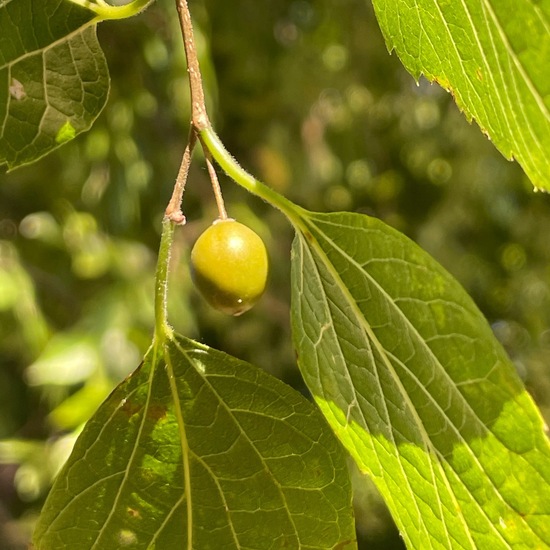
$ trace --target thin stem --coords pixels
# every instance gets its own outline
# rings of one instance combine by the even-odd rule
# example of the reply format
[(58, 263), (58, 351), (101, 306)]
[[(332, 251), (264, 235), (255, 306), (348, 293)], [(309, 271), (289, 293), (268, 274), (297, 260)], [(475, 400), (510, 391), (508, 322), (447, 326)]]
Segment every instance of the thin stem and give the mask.
[(172, 195), (169, 203), (166, 209), (165, 214), (169, 219), (179, 225), (185, 224), (186, 219), (181, 210), (181, 204), (191, 162), (192, 153), (196, 143), (196, 133), (193, 127), (190, 128), (188, 143), (185, 149), (184, 153)]
[(97, 20), (111, 20), (127, 18), (137, 14), (142, 11), (155, 0), (134, 0), (127, 4), (116, 6), (111, 5), (103, 1), (99, 2), (93, 2), (89, 0), (68, 0), (71, 2), (84, 8), (91, 10), (97, 14)]
[[(187, 2), (187, 0), (176, 0), (176, 4), (179, 16), (188, 68), (192, 110), (192, 125), (195, 132), (199, 132), (204, 129), (210, 127), (210, 123), (206, 109), (202, 79), (194, 38), (194, 34), (192, 22)], [(220, 185), (212, 162), (212, 158), (207, 149), (204, 149), (209, 174), (219, 213), (220, 219), (227, 219), (227, 214)]]
[(209, 126), (210, 124), (206, 109), (202, 80), (194, 39), (194, 35), (191, 17), (187, 3), (187, 0), (176, 0), (176, 4), (179, 16), (188, 68), (192, 109), (192, 123), (196, 130), (199, 131)]
[(212, 156), (208, 150), (209, 149), (204, 149), (206, 163), (217, 205), (219, 214), (219, 219), (224, 220), (228, 218), (223, 197), (220, 186), (216, 171), (212, 161)]
[[(175, 225), (185, 223), (185, 217), (181, 210), (181, 203), (190, 167), (192, 154), (196, 142), (198, 129), (204, 128), (210, 125), (206, 110), (200, 70), (194, 40), (193, 28), (189, 11), (186, 0), (176, 0), (176, 5), (179, 15), (188, 67), (192, 107), (192, 120), (188, 143), (185, 149), (171, 199), (166, 209), (162, 227), (162, 233), (156, 272), (155, 305), (155, 341), (161, 343), (172, 336), (173, 332), (168, 323), (167, 314), (167, 302), (169, 266)], [(146, 4), (149, 0), (135, 0), (136, 5)], [(225, 212), (222, 199), (222, 209), (220, 215)], [(215, 193), (219, 193), (219, 183), (218, 189)], [(76, 0), (82, 2), (87, 0)]]
[(222, 142), (212, 128), (208, 127), (199, 132), (199, 137), (204, 149), (208, 151), (227, 174), (233, 180), (251, 193), (261, 198), (276, 208), (283, 212), (292, 224), (298, 227), (303, 227), (304, 210), (258, 180), (244, 170), (225, 148)]
[(172, 330), (168, 323), (167, 316), (167, 302), (168, 282), (169, 266), (174, 233), (175, 223), (166, 216), (163, 221), (162, 228), (162, 233), (157, 264), (155, 295), (155, 302), (154, 306), (155, 312), (155, 333), (154, 337), (157, 342), (161, 343), (172, 336)]

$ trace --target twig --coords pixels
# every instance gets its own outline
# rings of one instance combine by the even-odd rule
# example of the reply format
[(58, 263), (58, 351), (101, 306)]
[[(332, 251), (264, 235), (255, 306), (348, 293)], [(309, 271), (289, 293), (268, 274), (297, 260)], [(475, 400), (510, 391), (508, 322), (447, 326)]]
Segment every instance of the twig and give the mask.
[(191, 162), (192, 153), (196, 143), (197, 135), (193, 126), (190, 130), (188, 143), (185, 149), (184, 153), (174, 188), (172, 195), (165, 212), (165, 216), (176, 224), (181, 225), (185, 224), (186, 219), (181, 210), (181, 206), (182, 198), (186, 183)]
[(192, 124), (197, 132), (198, 132), (210, 126), (210, 124), (206, 109), (202, 80), (196, 49), (195, 45), (193, 29), (190, 12), (187, 4), (187, 0), (176, 0), (176, 4), (179, 16), (188, 68), (192, 109)]
[[(185, 223), (185, 217), (181, 211), (180, 206), (191, 159), (191, 154), (197, 138), (200, 132), (210, 127), (210, 123), (206, 109), (202, 78), (194, 38), (193, 26), (187, 0), (176, 0), (176, 5), (179, 17), (188, 69), (192, 111), (191, 127), (188, 147), (186, 148), (172, 197), (166, 211), (166, 216), (175, 222), (181, 224)], [(221, 190), (210, 152), (201, 141), (205, 155), (208, 170), (218, 209), (220, 220), (228, 219)]]

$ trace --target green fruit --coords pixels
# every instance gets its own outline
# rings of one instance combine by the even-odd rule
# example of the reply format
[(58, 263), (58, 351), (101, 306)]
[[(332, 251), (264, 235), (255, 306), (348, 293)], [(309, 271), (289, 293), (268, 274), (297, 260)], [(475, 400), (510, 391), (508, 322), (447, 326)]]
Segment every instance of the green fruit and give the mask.
[(268, 273), (268, 258), (264, 243), (256, 233), (244, 225), (231, 219), (215, 221), (197, 240), (191, 252), (191, 272), (196, 286), (204, 297), (214, 308), (231, 315), (239, 315), (250, 309), (264, 292)]

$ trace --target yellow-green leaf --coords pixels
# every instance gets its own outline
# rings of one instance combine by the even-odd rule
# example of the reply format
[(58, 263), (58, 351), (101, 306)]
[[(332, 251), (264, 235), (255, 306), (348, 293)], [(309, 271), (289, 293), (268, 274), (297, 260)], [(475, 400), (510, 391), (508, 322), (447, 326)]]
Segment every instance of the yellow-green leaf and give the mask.
[(550, 547), (550, 448), (539, 413), (485, 319), (459, 284), (431, 257), (403, 235), (375, 219), (356, 214), (317, 214), (302, 212), (293, 248), (292, 271), (292, 305), (293, 335), (303, 377), (327, 419), (360, 468), (373, 476), (409, 547), (424, 550), (432, 548), (492, 549), (545, 548)]
[(516, 158), (537, 189), (550, 191), (550, 0), (373, 0), (376, 15), (390, 50), (395, 50), (406, 68), (417, 78), (422, 74), (452, 93), (458, 105), (469, 119), (474, 119), (506, 158)]

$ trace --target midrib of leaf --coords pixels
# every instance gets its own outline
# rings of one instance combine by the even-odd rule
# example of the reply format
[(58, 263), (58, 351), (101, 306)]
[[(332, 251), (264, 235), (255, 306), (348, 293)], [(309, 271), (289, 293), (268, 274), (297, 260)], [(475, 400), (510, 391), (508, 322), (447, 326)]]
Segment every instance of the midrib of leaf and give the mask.
[[(356, 302), (317, 240), (320, 235), (331, 247), (363, 273), (378, 290), (383, 294), (393, 310), (409, 327), (435, 363), (443, 372), (448, 379), (455, 395), (459, 396), (462, 402), (482, 427), (486, 435), (491, 433), (486, 426), (459, 391), (437, 358), (413, 325), (382, 287), (373, 279), (371, 275), (332, 240), (316, 227), (314, 222), (307, 220), (307, 225), (312, 235), (316, 232), (316, 237), (308, 239), (323, 265), (328, 270), (335, 282), (339, 290), (345, 297), (355, 316), (356, 321), (363, 329), (370, 340), (375, 346), (383, 362), (386, 366), (415, 420), (415, 424), (424, 442), (425, 448), (432, 456), (438, 457), (439, 471), (448, 491), (459, 512), (460, 507), (445, 471), (442, 467), (443, 463), (449, 464), (433, 444), (415, 407), (388, 357), (388, 354), (375, 335)], [(451, 427), (470, 455), (481, 472), (486, 472), (473, 451), (461, 435), (460, 431), (446, 414), (437, 401), (428, 393), (415, 375), (403, 362), (399, 362), (443, 416), (447, 425)], [(508, 544), (477, 500), (473, 499), (477, 506), (478, 512), (484, 516), (493, 533), (501, 540), (504, 545)], [(510, 509), (510, 505), (504, 500), (489, 475), (485, 475), (494, 491), (506, 508)], [(462, 513), (458, 512), (472, 547), (475, 547), (467, 522)], [(452, 471), (467, 493), (471, 495), (470, 490), (463, 483), (456, 471), (451, 467)], [(434, 490), (438, 491), (432, 466), (432, 461), (430, 460)], [(523, 525), (539, 538), (523, 518), (521, 518)], [(319, 271), (317, 271), (320, 287), (324, 288)], [(381, 393), (385, 392), (376, 373), (377, 379)], [(385, 407), (386, 418), (390, 427), (389, 413)], [(446, 522), (442, 513), (443, 524), (448, 536)], [(372, 362), (377, 374), (376, 360)], [(330, 221), (323, 220), (324, 224), (331, 225)], [(366, 427), (368, 425), (361, 410)], [(347, 369), (348, 376), (351, 380), (351, 374)], [(407, 479), (406, 473), (402, 470), (405, 479)], [(441, 498), (438, 502), (441, 511)], [(317, 264), (313, 259), (313, 266)], [(324, 303), (329, 303), (327, 298)]]
[[(128, 463), (124, 471), (124, 475), (122, 479), (110, 511), (107, 517), (98, 533), (95, 541), (90, 550), (97, 548), (100, 541), (102, 536), (109, 524), (117, 508), (118, 503), (122, 495), (122, 492), (127, 482), (131, 468), (134, 463), (136, 454), (147, 417), (147, 409), (148, 411), (151, 395), (152, 383), (155, 373), (155, 361), (159, 352), (159, 347), (156, 341), (153, 345), (153, 365), (150, 371), (147, 384), (148, 388), (147, 392), (147, 396), (144, 408), (144, 413), (141, 420), (139, 429), (136, 436)], [(114, 417), (116, 410), (112, 412)], [(104, 424), (107, 426), (108, 422)]]
[[(239, 426), (240, 424), (238, 420), (234, 415), (232, 410), (228, 407), (223, 398), (219, 395), (214, 387), (210, 383), (207, 376), (201, 376), (204, 383), (217, 398), (219, 403), (225, 410), (236, 425)], [(265, 461), (261, 454), (257, 449), (254, 443), (248, 436), (244, 430), (240, 430), (241, 435), (249, 444), (254, 450), (265, 472), (271, 477), (269, 469), (266, 468)], [(210, 467), (196, 456), (196, 457), (211, 474), (212, 478), (215, 482), (221, 496), (226, 506), (226, 510), (230, 510), (226, 501), (224, 492), (220, 486), (216, 475), (211, 471)], [(201, 375), (195, 368), (194, 363), (189, 356), (186, 350), (180, 344), (176, 338), (172, 342), (181, 354), (189, 363), (196, 372)], [(296, 534), (299, 532), (294, 521), (293, 515), (288, 513), (289, 508), (286, 504), (285, 508), (287, 516), (294, 529)], [(287, 504), (286, 499), (279, 483), (274, 478), (273, 481), (275, 483), (282, 502)], [(228, 516), (228, 523), (230, 527), (237, 547), (240, 547), (237, 535), (234, 530), (230, 516)], [(177, 387), (175, 387), (176, 392), (175, 397), (179, 406), (179, 398), (177, 392)], [(174, 378), (172, 369), (172, 374), (171, 379)], [(181, 419), (183, 424), (183, 415)], [(196, 343), (197, 347), (200, 344)]]
[[(321, 329), (319, 337), (314, 345), (317, 346), (321, 341), (323, 333), (332, 328), (332, 333), (334, 336), (334, 341), (338, 345), (343, 357), (343, 352), (340, 346), (340, 339), (337, 337), (329, 307), (327, 307), (328, 300), (325, 300), (324, 305), (325, 311), (327, 315), (331, 320), (330, 324), (325, 324)], [(414, 505), (417, 513), (417, 517), (424, 528), (424, 533), (428, 536), (428, 532), (424, 523), (423, 516), (418, 507), (414, 497), (414, 493), (410, 485), (407, 477), (401, 466), (401, 462), (398, 460), (401, 470), (411, 496), (411, 501)], [(370, 438), (369, 443), (377, 460), (381, 470), (384, 470), (384, 467), (377, 452)], [(366, 427), (368, 428), (369, 422), (365, 416), (362, 408), (360, 406), (359, 409)], [(391, 426), (389, 419), (389, 414), (384, 401), (384, 411), (386, 415), (387, 425)], [(318, 268), (316, 271), (318, 283), (322, 288), (322, 278)], [(346, 294), (349, 294), (346, 285), (339, 284), (340, 289)], [(391, 450), (396, 451), (397, 446), (393, 437), (393, 432), (389, 431), (394, 444)], [(385, 496), (390, 501), (395, 502), (392, 495), (389, 491)], [(317, 246), (317, 252), (324, 256), (324, 253), (318, 246), (317, 242), (313, 241)], [(346, 367), (347, 378), (352, 382), (352, 376)], [(311, 262), (317, 269), (317, 264), (311, 255)], [(309, 255), (311, 250), (307, 246), (303, 247)], [(369, 347), (368, 353), (372, 358), (372, 351)], [(408, 533), (404, 531), (404, 537), (408, 539)], [(394, 453), (395, 458), (399, 458), (397, 452)], [(353, 402), (358, 403), (358, 401), (355, 397)], [(301, 242), (305, 242), (300, 234)], [(301, 273), (305, 273), (305, 269), (302, 268)], [(331, 266), (329, 265), (327, 267), (331, 272)], [(378, 382), (379, 382), (378, 373), (376, 373)], [(362, 463), (359, 467), (364, 466)], [(405, 511), (409, 514), (409, 510)]]
[[(168, 376), (171, 393), (174, 404), (174, 410), (178, 426), (182, 455), (182, 463), (185, 488), (185, 494), (181, 497), (187, 499), (187, 515), (186, 519), (187, 533), (187, 547), (191, 550), (193, 547), (193, 512), (190, 465), (189, 456), (190, 452), (181, 405), (176, 384), (176, 379), (169, 351), (169, 341), (162, 344), (166, 368), (166, 375)], [(169, 517), (167, 517), (165, 523), (168, 521)], [(174, 511), (177, 505), (171, 510)]]
[[(188, 512), (187, 521), (188, 543), (188, 549), (192, 550), (193, 522), (192, 507), (192, 494), (190, 464), (190, 455), (193, 454), (195, 458), (209, 473), (218, 491), (220, 497), (224, 504), (228, 525), (237, 548), (239, 545), (237, 535), (235, 532), (229, 513), (230, 508), (227, 502), (226, 497), (217, 477), (212, 471), (208, 464), (196, 454), (192, 452), (187, 443), (186, 430), (177, 387), (175, 383), (175, 374), (169, 351), (169, 345), (166, 346), (165, 356), (167, 368), (167, 373), (170, 379), (170, 384), (172, 397), (176, 404), (175, 406), (179, 412), (177, 417), (180, 434), (183, 433), (185, 440), (185, 446), (182, 440), (182, 454), (184, 465), (186, 491), (188, 495)], [(181, 347), (176, 339), (169, 340), (186, 360), (192, 369), (196, 370), (193, 363), (186, 350)], [(204, 383), (212, 389), (204, 376), (203, 378)]]

